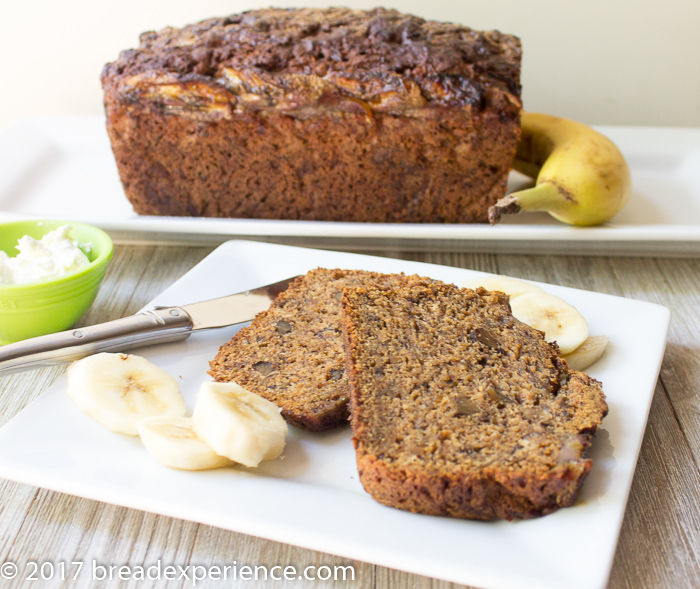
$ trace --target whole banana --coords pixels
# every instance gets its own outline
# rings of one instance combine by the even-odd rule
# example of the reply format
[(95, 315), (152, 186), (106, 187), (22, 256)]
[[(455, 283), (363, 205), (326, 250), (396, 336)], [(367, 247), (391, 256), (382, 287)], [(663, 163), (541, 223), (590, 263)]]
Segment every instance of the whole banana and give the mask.
[(507, 195), (489, 209), (489, 218), (491, 225), (497, 223), (503, 214), (517, 213), (523, 211), (545, 211), (557, 219), (569, 224), (583, 226), (598, 225), (608, 220), (627, 204), (631, 191), (631, 178), (628, 166), (622, 154), (612, 141), (590, 127), (576, 121), (539, 113), (523, 113), (521, 120), (521, 138), (516, 151), (514, 169), (537, 179), (534, 187)]

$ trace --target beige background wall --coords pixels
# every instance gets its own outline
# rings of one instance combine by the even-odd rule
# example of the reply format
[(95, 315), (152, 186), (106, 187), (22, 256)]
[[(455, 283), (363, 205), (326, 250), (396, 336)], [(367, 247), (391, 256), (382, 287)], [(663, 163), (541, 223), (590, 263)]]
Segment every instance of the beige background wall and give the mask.
[[(365, 8), (381, 5), (395, 8), (427, 18), (460, 22), (477, 29), (497, 29), (520, 36), (524, 47), (523, 94), (525, 108), (574, 118), (592, 124), (604, 124), (700, 127), (700, 0), (406, 0), (384, 1), (346, 0), (342, 5)], [(0, 99), (0, 130), (17, 118), (39, 114), (101, 114), (102, 108), (99, 75), (103, 64), (117, 57), (120, 50), (136, 46), (140, 32), (183, 24), (262, 6), (328, 6), (328, 2), (278, 2), (250, 0), (36, 0), (32, 2), (4, 2), (0, 11), (0, 61), (2, 68)]]

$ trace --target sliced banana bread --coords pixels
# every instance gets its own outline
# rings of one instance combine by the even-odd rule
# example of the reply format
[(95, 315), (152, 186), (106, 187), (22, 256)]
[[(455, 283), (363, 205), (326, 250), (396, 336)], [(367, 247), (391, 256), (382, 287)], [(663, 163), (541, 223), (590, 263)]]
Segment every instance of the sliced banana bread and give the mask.
[(233, 381), (275, 403), (282, 408), (282, 414), (290, 423), (309, 430), (318, 431), (346, 424), (348, 417), (348, 384), (345, 369), (345, 356), (340, 325), (340, 301), (343, 288), (375, 284), (387, 287), (434, 282), (429, 279), (400, 274), (388, 275), (364, 271), (319, 268), (297, 279), (287, 290), (280, 294), (273, 305), (266, 311), (258, 314), (248, 327), (242, 329), (227, 343), (221, 347), (216, 357), (211, 361), (209, 374), (218, 382)]
[(585, 374), (568, 370), (555, 345), (545, 342), (542, 333), (513, 318), (506, 295), (481, 289), (475, 291), (442, 284), (428, 285), (407, 285), (392, 289), (370, 288), (345, 289), (342, 300), (343, 323), (351, 397), (353, 437), (361, 482), (366, 490), (382, 504), (414, 512), (482, 520), (537, 517), (572, 504), (593, 462), (584, 453), (608, 409), (600, 384)]

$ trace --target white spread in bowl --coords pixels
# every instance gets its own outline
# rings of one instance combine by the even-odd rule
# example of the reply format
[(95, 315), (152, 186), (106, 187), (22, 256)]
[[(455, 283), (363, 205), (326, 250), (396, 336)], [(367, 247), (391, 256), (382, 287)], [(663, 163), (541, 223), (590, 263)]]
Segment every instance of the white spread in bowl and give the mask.
[(45, 234), (39, 241), (27, 235), (19, 239), (16, 248), (20, 251), (16, 257), (9, 257), (6, 252), (0, 250), (0, 284), (20, 284), (43, 281), (59, 277), (88, 266), (90, 261), (83, 251), (68, 236), (71, 227), (67, 225)]

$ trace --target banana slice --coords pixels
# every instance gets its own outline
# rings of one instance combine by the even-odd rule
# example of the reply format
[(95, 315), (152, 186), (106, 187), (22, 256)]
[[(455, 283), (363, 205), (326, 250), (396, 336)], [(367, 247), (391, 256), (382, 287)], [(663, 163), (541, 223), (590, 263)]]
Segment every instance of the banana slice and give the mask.
[(522, 280), (502, 275), (487, 275), (480, 277), (467, 279), (459, 285), (463, 288), (470, 288), (475, 289), (480, 286), (491, 291), (499, 291), (509, 295), (511, 299), (526, 293), (540, 293), (545, 292), (541, 288), (529, 282)]
[(526, 293), (513, 298), (510, 302), (513, 315), (519, 320), (545, 333), (545, 340), (549, 342), (556, 341), (563, 356), (571, 353), (583, 343), (588, 337), (588, 326), (584, 317), (571, 305), (560, 298), (543, 291), (539, 293)]
[(281, 416), (279, 406), (233, 383), (206, 382), (201, 386), (196, 400), (192, 418), (194, 430), (197, 436), (211, 447), (216, 453), (227, 457), (236, 462), (249, 467), (255, 467), (263, 460), (274, 459), (281, 454), (284, 448), (287, 431), (287, 424)]
[(172, 468), (184, 470), (202, 470), (215, 469), (233, 464), (228, 458), (218, 455), (208, 445), (198, 438), (194, 432), (191, 418), (185, 417), (156, 416), (142, 419), (136, 425), (140, 437), (148, 452), (161, 463)]
[(563, 355), (569, 368), (573, 370), (582, 371), (586, 369), (600, 359), (604, 352), (609, 339), (605, 336), (590, 336), (581, 345), (568, 355)]
[(186, 405), (175, 379), (143, 357), (125, 354), (101, 353), (81, 359), (72, 364), (67, 371), (67, 394), (78, 406), (84, 412), (109, 430), (134, 436), (139, 435), (135, 424), (142, 418), (155, 415), (184, 416), (186, 409)]

